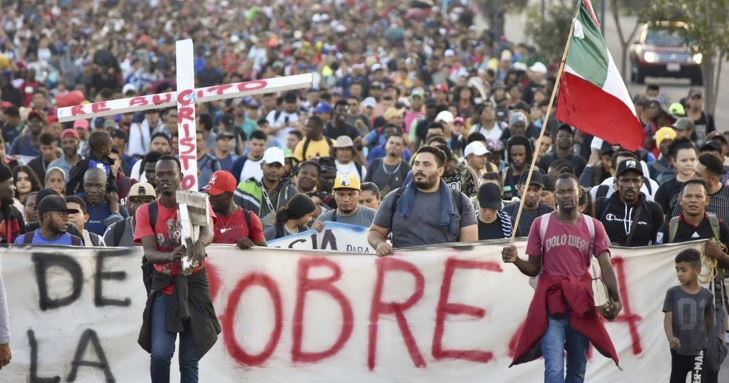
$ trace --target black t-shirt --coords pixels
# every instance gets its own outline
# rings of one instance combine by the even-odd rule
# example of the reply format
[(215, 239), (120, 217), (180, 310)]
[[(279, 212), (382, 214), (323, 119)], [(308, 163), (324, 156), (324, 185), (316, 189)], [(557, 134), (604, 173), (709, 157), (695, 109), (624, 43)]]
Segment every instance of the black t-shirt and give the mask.
[(657, 191), (656, 191), (654, 200), (660, 205), (664, 213), (669, 218), (672, 211), (676, 204), (683, 185), (683, 182), (678, 181), (675, 177), (660, 185)]
[[(585, 159), (577, 154), (571, 154), (565, 158), (573, 164), (575, 170), (575, 174), (578, 178), (587, 164)], [(559, 159), (555, 153), (546, 153), (540, 160), (538, 165), (541, 170), (545, 173), (547, 172), (550, 165), (552, 163), (556, 160)]]
[(501, 219), (497, 217), (494, 221), (490, 223), (486, 223), (481, 220), (477, 218), (478, 228), (478, 240), (500, 239), (504, 239), (504, 234)]

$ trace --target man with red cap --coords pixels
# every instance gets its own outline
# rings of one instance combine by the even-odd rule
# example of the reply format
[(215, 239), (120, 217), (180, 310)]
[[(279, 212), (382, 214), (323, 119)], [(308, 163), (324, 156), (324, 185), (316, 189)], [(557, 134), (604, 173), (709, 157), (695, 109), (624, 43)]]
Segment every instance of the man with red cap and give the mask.
[(233, 194), (236, 188), (236, 182), (234, 176), (227, 171), (220, 170), (213, 173), (208, 183), (203, 189), (209, 196), (209, 202), (216, 216), (214, 220), (214, 234), (213, 243), (236, 243), (240, 249), (248, 249), (254, 246), (266, 246), (262, 225), (257, 215), (253, 212), (242, 208), (236, 205), (233, 200)]

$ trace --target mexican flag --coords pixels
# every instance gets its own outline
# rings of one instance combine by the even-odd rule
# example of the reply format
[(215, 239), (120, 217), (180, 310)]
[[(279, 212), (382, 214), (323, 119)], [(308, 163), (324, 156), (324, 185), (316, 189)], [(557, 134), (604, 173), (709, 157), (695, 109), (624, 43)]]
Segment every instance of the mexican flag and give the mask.
[(559, 120), (587, 133), (598, 137), (610, 143), (619, 144), (628, 150), (637, 150), (642, 144), (644, 133), (628, 91), (600, 32), (599, 24), (589, 0), (581, 0), (573, 31), (572, 39), (561, 79), (556, 113)]

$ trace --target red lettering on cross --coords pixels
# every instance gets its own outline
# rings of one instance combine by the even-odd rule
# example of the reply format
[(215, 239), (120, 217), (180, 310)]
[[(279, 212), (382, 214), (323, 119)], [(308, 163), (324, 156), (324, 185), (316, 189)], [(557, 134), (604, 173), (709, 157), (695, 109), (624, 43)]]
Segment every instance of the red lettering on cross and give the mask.
[(243, 82), (235, 84), (235, 85), (238, 89), (240, 92), (249, 91), (265, 88), (267, 85), (267, 81), (265, 80), (255, 80), (253, 81)]
[(183, 126), (183, 135), (179, 139), (179, 147), (180, 155), (189, 154), (195, 154), (195, 146), (196, 142), (194, 140), (197, 138), (190, 136), (189, 128), (191, 128), (186, 122)]
[[(193, 121), (194, 119), (193, 117), (194, 109), (188, 106), (182, 106), (182, 107), (178, 109), (178, 123), (182, 123), (184, 121)], [(187, 133), (186, 131), (187, 135), (189, 135), (188, 131)]]
[[(337, 354), (344, 346), (351, 336), (353, 330), (354, 318), (352, 307), (346, 296), (333, 284), (341, 278), (341, 268), (337, 263), (322, 257), (315, 258), (301, 258), (298, 262), (296, 303), (294, 313), (292, 331), (293, 341), (291, 354), (293, 362), (301, 362), (314, 363)], [(341, 326), (338, 338), (331, 347), (324, 351), (312, 352), (303, 351), (302, 343), (305, 319), (304, 318), (306, 295), (310, 291), (319, 291), (328, 295), (334, 299), (341, 308)], [(326, 278), (310, 279), (308, 270), (319, 267), (328, 268), (332, 274)]]
[(613, 256), (611, 261), (615, 271), (616, 278), (618, 282), (619, 292), (623, 309), (614, 322), (626, 322), (628, 326), (632, 345), (632, 351), (634, 355), (638, 355), (642, 353), (642, 348), (640, 335), (636, 324), (642, 320), (641, 316), (635, 314), (632, 310), (629, 297), (629, 292), (627, 287), (625, 271), (625, 259), (619, 256)]
[(107, 106), (105, 101), (100, 101), (102, 102), (96, 102), (91, 104), (92, 113), (96, 113), (104, 111), (107, 111), (112, 110)]
[(155, 105), (159, 105), (161, 104), (170, 102), (172, 99), (172, 93), (168, 92), (161, 95), (161, 96), (156, 94), (152, 97), (152, 101)]
[(225, 91), (226, 90), (233, 87), (233, 84), (226, 84), (222, 85), (218, 85), (209, 87), (204, 91), (209, 94), (213, 94), (222, 95)]
[(485, 309), (467, 305), (455, 303), (450, 303), (448, 300), (453, 279), (456, 269), (471, 269), (500, 272), (503, 271), (499, 263), (491, 261), (480, 261), (460, 260), (452, 257), (447, 259), (445, 266), (445, 270), (441, 288), (439, 300), (436, 311), (436, 322), (432, 346), (432, 355), (437, 360), (449, 358), (454, 359), (461, 359), (476, 362), (488, 363), (494, 356), (493, 352), (478, 350), (467, 350), (445, 349), (443, 346), (443, 337), (445, 330), (445, 321), (447, 315), (469, 315), (480, 319), (484, 317), (486, 313)]
[(86, 114), (86, 113), (84, 110), (84, 105), (76, 105), (71, 108), (71, 115), (74, 116)]
[(132, 98), (129, 103), (130, 106), (145, 106), (149, 104), (148, 100), (146, 96), (138, 96)]
[[(177, 95), (177, 103), (183, 105), (188, 105), (193, 101), (191, 101), (193, 93), (193, 89), (187, 89), (180, 91)], [(179, 116), (178, 114), (178, 118), (179, 120)]]
[[(368, 369), (374, 370), (376, 362), (378, 323), (380, 315), (395, 315), (400, 330), (409, 353), (416, 367), (426, 367), (425, 360), (419, 350), (404, 313), (422, 298), (424, 291), (424, 277), (415, 265), (402, 259), (390, 257), (376, 259), (377, 275), (374, 294), (372, 298), (369, 327), (368, 352)], [(382, 302), (385, 274), (391, 271), (399, 271), (411, 274), (415, 280), (415, 290), (405, 302)]]
[(196, 180), (192, 174), (187, 174), (182, 178), (181, 182), (181, 186), (183, 190), (196, 190), (197, 188)]
[(183, 154), (179, 155), (179, 157), (180, 162), (183, 169), (187, 169), (191, 168), (191, 165), (190, 161), (195, 160), (197, 156), (190, 154)]
[[(229, 354), (239, 363), (243, 365), (256, 366), (263, 364), (273, 353), (277, 345), (282, 334), (283, 326), (283, 314), (281, 294), (278, 285), (272, 278), (265, 274), (261, 273), (252, 273), (239, 281), (229, 296), (225, 311), (221, 318), (224, 343)], [(235, 331), (235, 318), (242, 294), (249, 288), (256, 285), (264, 288), (268, 293), (273, 304), (274, 312), (274, 327), (264, 349), (258, 354), (251, 354), (245, 351), (237, 341)]]

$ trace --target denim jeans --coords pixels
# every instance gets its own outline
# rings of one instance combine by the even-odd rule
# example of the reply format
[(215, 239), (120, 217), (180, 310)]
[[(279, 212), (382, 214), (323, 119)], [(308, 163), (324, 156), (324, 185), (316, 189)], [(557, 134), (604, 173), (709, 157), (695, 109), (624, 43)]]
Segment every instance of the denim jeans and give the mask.
[[(151, 337), (151, 357), (150, 370), (152, 383), (169, 383), (170, 379), (170, 364), (175, 351), (175, 342), (178, 334), (167, 331), (166, 326), (166, 309), (171, 297), (161, 293), (156, 298), (152, 307), (151, 320), (152, 324)], [(179, 363), (180, 367), (181, 383), (198, 383), (198, 359), (195, 354), (192, 342), (192, 337), (189, 331), (180, 333), (180, 344)]]
[[(568, 319), (558, 319), (549, 317), (548, 328), (541, 341), (541, 347), (545, 362), (544, 383), (580, 383), (584, 382), (587, 360), (586, 356), (589, 342), (588, 338), (571, 328)], [(564, 353), (565, 349), (567, 353), (567, 373), (565, 378), (564, 367)]]

